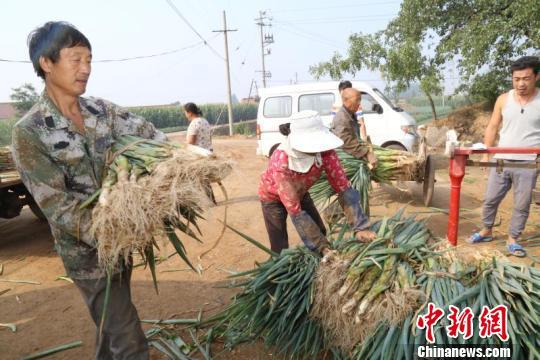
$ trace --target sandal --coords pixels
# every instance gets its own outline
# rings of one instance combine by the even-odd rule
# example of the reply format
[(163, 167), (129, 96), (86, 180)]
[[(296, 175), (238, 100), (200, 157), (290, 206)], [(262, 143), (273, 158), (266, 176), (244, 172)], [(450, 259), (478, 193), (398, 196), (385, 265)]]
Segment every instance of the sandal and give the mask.
[(493, 237), (491, 236), (483, 236), (479, 233), (481, 232), (474, 232), (466, 241), (467, 243), (472, 244), (484, 242), (489, 242), (493, 240)]
[(520, 245), (516, 243), (512, 243), (507, 245), (507, 248), (510, 254), (517, 257), (525, 257), (526, 255), (526, 253), (523, 247)]

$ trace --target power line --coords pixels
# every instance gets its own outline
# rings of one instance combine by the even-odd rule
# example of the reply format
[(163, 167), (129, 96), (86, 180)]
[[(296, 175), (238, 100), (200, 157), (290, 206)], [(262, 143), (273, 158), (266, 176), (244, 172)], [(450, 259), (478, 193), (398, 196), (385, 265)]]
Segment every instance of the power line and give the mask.
[(363, 21), (361, 22), (372, 21), (389, 20), (398, 15), (396, 14), (376, 14), (378, 15), (364, 16), (347, 17), (337, 18), (336, 17), (330, 18), (304, 18), (297, 20), (293, 19), (277, 20), (274, 22), (279, 23), (288, 23), (293, 22), (298, 25), (299, 24), (320, 24), (339, 23), (350, 22)]
[(307, 33), (303, 34), (299, 32), (289, 28), (284, 27), (284, 23), (283, 25), (279, 25), (275, 27), (289, 33), (293, 34), (306, 39), (309, 40), (314, 41), (332, 48), (335, 49), (337, 44), (335, 42), (331, 42), (323, 38), (318, 38), (315, 36), (307, 34)]
[(6, 59), (0, 58), (0, 62), (17, 63), (31, 63), (31, 61), (25, 60), (18, 60)]
[(311, 32), (304, 29), (292, 23), (286, 21), (282, 21), (281, 24), (283, 26), (287, 26), (293, 28), (297, 31), (306, 35), (314, 37), (318, 40), (323, 40), (334, 45), (335, 46), (336, 44), (341, 45), (345, 45), (345, 43), (341, 43), (341, 41), (327, 38), (317, 33)]
[[(144, 59), (148, 58), (159, 57), (169, 55), (197, 47), (205, 43), (201, 40), (200, 42), (180, 48), (172, 50), (154, 54), (137, 56), (124, 58), (112, 59), (92, 60), (92, 63), (102, 63), (121, 62)], [(17, 63), (32, 63), (28, 60), (18, 60), (6, 59), (0, 58), (0, 62)], [(220, 35), (217, 33), (212, 39)]]
[[(392, 82), (392, 81), (381, 79), (362, 79), (352, 78), (351, 81), (355, 81), (368, 82), (368, 83), (373, 82), (385, 83)], [(315, 83), (320, 81), (318, 80), (310, 79), (298, 79), (298, 82), (305, 83)], [(290, 83), (290, 78), (289, 80), (277, 79), (273, 79), (272, 82), (275, 83)], [(451, 77), (445, 77), (441, 78), (444, 80), (461, 79), (458, 77), (453, 77), (449, 76)], [(321, 81), (327, 81), (325, 80), (319, 80)]]
[[(241, 64), (241, 66), (245, 65), (246, 60), (249, 54), (251, 54), (251, 50), (253, 47), (257, 39), (254, 37), (252, 37), (251, 41), (244, 52), (243, 56), (239, 57), (242, 59)], [(246, 42), (246, 40), (244, 40), (237, 48), (235, 51), (239, 51), (239, 50), (243, 49)]]
[(188, 26), (203, 42), (216, 56), (223, 60), (225, 59), (211, 46), (210, 45), (206, 40), (181, 13), (171, 0), (166, 0), (168, 4), (173, 10)]
[[(386, 82), (385, 80), (375, 79), (350, 79), (353, 81), (372, 82), (380, 82), (384, 83)], [(319, 82), (318, 80), (310, 79), (298, 79), (298, 82), (301, 83), (314, 83)], [(288, 80), (281, 80), (283, 79), (275, 80), (273, 78), (272, 82), (275, 83), (290, 83), (290, 79)]]
[(107, 59), (92, 61), (93, 62), (97, 63), (120, 62), (135, 60), (150, 58), (157, 57), (174, 54), (182, 51), (198, 47), (199, 46), (205, 44), (201, 41), (194, 44), (181, 48), (169, 51), (167, 51), (155, 54), (140, 56), (116, 59)]
[(364, 3), (360, 3), (345, 5), (339, 5), (320, 7), (299, 8), (287, 9), (277, 10), (273, 10), (274, 13), (295, 12), (302, 12), (314, 10), (322, 10), (342, 8), (361, 7), (373, 5), (397, 4), (400, 4), (400, 1), (396, 2), (397, 1), (390, 1), (386, 2), (380, 2)]

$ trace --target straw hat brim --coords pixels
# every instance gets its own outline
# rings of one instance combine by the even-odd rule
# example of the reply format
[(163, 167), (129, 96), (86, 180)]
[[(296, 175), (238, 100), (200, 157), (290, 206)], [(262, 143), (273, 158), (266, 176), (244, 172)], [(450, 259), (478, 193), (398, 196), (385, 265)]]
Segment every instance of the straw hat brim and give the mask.
[(338, 148), (343, 145), (343, 141), (338, 137), (331, 133), (329, 129), (323, 126), (308, 131), (304, 131), (296, 133), (293, 130), (289, 136), (290, 145), (293, 149), (301, 152), (312, 153), (322, 152)]

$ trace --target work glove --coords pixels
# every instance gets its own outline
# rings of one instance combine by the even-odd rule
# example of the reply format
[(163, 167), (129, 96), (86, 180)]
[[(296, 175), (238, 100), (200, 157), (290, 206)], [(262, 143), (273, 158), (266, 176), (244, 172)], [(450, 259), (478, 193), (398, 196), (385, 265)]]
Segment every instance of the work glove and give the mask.
[(290, 216), (292, 221), (303, 242), (310, 250), (315, 251), (322, 253), (324, 249), (328, 247), (329, 243), (325, 236), (321, 231), (319, 227), (311, 217), (311, 216), (304, 211), (301, 211), (299, 214)]

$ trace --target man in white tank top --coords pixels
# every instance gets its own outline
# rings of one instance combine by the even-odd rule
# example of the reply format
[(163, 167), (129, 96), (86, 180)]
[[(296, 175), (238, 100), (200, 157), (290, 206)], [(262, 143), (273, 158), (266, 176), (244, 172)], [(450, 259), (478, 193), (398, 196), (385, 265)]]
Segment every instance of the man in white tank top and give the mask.
[[(503, 147), (540, 147), (540, 89), (536, 88), (536, 81), (540, 79), (540, 61), (538, 57), (526, 56), (515, 61), (511, 67), (513, 89), (507, 93), (500, 95), (495, 104), (492, 116), (485, 131), (484, 144), (488, 147), (494, 146), (498, 132), (500, 136), (498, 146)], [(496, 168), (490, 169), (482, 215), (483, 229), (472, 235), (467, 241), (471, 243), (485, 242), (493, 240), (492, 230), (498, 207), (508, 191), (513, 187), (514, 205), (507, 241), (507, 248), (510, 254), (521, 257), (526, 255), (522, 246), (517, 243), (528, 219), (533, 190), (538, 176), (538, 168), (512, 168), (504, 167), (502, 172), (497, 172)], [(536, 164), (536, 154), (496, 154), (493, 158), (502, 159), (506, 162), (513, 162), (525, 164)], [(487, 153), (481, 161), (489, 161)]]

